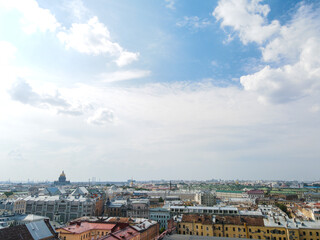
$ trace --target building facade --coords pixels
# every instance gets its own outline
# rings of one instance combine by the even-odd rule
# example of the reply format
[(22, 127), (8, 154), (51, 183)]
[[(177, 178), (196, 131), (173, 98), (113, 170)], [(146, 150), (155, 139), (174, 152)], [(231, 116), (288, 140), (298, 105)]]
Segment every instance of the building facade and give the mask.
[(170, 215), (170, 211), (166, 209), (162, 208), (151, 208), (149, 211), (149, 219), (158, 222), (160, 226), (159, 225), (160, 229), (162, 228), (167, 229), (168, 227), (168, 221), (169, 221), (171, 217)]
[(128, 203), (127, 216), (127, 217), (136, 218), (148, 218), (149, 216), (149, 200), (147, 199), (135, 199), (137, 200), (133, 200)]
[(110, 217), (126, 217), (127, 215), (127, 211), (128, 207), (127, 204), (127, 200), (118, 200), (111, 202), (108, 200), (106, 203), (105, 208), (104, 215)]
[(16, 199), (8, 199), (0, 200), (0, 209), (3, 210), (8, 213), (13, 214), (25, 214), (26, 210), (26, 201), (22, 198), (18, 198)]
[(216, 203), (216, 196), (212, 193), (208, 191), (206, 192), (197, 193), (195, 197), (195, 201), (199, 203), (200, 205), (207, 206), (214, 206)]
[(82, 197), (71, 197), (65, 198), (58, 196), (42, 196), (34, 197), (30, 196), (25, 198), (26, 204), (26, 214), (34, 214), (48, 217), (51, 221), (55, 221), (64, 223), (77, 218), (85, 216), (94, 216), (96, 200), (94, 199)]
[(103, 223), (83, 222), (78, 222), (76, 223), (63, 228), (60, 228), (56, 230), (59, 234), (60, 239), (65, 240), (84, 240), (99, 239), (109, 234), (118, 230), (120, 230), (120, 228), (117, 224), (109, 223)]
[(300, 222), (297, 220), (290, 220), (285, 218), (257, 217), (233, 216), (216, 216), (211, 219), (205, 219), (209, 216), (193, 215), (183, 215), (181, 222), (178, 223), (177, 230), (178, 234), (188, 235), (209, 236), (233, 238), (261, 239), (270, 240), (316, 240), (320, 239), (320, 227), (319, 222), (309, 221), (311, 222)]

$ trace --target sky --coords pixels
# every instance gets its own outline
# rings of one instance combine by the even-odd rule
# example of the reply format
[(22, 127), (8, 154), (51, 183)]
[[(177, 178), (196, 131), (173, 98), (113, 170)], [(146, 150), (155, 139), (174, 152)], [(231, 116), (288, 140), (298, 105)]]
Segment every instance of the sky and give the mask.
[(319, 1), (267, 0), (154, 0), (97, 0), (93, 1), (0, 0), (0, 181), (29, 181), (56, 180), (63, 169), (70, 181), (85, 181), (93, 177), (102, 181), (165, 179), (256, 179), (319, 180), (320, 154), (320, 7)]

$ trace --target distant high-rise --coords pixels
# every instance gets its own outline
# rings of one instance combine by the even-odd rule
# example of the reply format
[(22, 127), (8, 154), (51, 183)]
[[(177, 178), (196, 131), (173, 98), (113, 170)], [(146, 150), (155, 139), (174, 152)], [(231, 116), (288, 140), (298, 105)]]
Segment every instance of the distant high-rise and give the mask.
[(63, 170), (59, 177), (58, 181), (54, 181), (54, 184), (57, 185), (66, 185), (70, 184), (70, 181), (66, 181), (66, 176)]

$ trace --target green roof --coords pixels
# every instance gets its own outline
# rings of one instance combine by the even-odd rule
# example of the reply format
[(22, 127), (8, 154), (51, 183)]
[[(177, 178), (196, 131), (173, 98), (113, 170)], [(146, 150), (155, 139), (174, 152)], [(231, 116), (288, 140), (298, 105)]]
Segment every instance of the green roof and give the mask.
[(216, 190), (216, 192), (220, 192), (229, 193), (243, 193), (243, 191), (239, 191), (225, 190)]

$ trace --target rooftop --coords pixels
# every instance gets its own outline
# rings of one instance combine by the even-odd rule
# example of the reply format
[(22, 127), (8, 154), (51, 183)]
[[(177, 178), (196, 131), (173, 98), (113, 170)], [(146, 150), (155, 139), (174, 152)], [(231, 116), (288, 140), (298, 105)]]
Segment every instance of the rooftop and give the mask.
[(138, 235), (139, 235), (139, 232), (137, 230), (130, 226), (127, 227), (116, 232), (110, 234), (102, 238), (101, 239), (101, 240), (105, 239), (112, 240), (119, 240), (117, 239), (125, 240), (133, 238)]
[(183, 222), (197, 223), (208, 224), (206, 225), (210, 224), (210, 226), (213, 222), (211, 217), (204, 215), (184, 215), (183, 214), (181, 222), (182, 221)]
[(264, 226), (264, 224), (263, 217), (258, 217), (240, 216), (216, 216), (215, 219), (215, 223), (219, 224), (220, 223), (228, 224), (233, 225), (242, 225), (245, 223), (249, 226)]
[[(97, 223), (83, 222), (79, 222), (76, 224), (70, 225), (61, 229), (63, 229), (69, 232), (77, 234), (92, 230), (109, 230), (109, 231), (113, 230), (116, 225), (115, 223)], [(58, 232), (59, 230), (59, 229), (57, 230)]]

